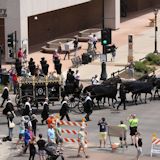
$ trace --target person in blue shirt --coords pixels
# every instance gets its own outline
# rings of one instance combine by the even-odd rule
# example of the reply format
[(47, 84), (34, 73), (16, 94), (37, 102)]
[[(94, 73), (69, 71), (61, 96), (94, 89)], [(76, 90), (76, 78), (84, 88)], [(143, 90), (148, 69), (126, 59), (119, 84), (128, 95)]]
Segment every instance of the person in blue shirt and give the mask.
[(106, 144), (107, 134), (107, 127), (108, 125), (104, 117), (102, 117), (102, 119), (98, 122), (99, 130), (99, 135), (100, 145), (100, 149), (102, 146), (102, 142), (104, 144), (104, 148)]
[(55, 143), (55, 131), (54, 126), (55, 125), (51, 124), (47, 132), (48, 140), (48, 142), (52, 142)]
[(25, 154), (28, 148), (30, 139), (31, 139), (31, 137), (29, 129), (26, 128), (24, 134), (24, 140), (25, 146), (23, 152)]

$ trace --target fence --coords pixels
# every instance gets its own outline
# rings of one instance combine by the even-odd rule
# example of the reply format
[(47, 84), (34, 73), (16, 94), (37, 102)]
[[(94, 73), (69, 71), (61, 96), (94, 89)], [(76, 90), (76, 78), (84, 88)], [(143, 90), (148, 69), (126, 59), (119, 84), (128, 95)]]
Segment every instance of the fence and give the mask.
[[(129, 65), (127, 65), (122, 69), (112, 73), (111, 76), (112, 77), (116, 76), (117, 73), (118, 75), (122, 72), (126, 70), (128, 67), (129, 69)], [(145, 60), (146, 57), (144, 57), (140, 59), (138, 60), (141, 61)]]

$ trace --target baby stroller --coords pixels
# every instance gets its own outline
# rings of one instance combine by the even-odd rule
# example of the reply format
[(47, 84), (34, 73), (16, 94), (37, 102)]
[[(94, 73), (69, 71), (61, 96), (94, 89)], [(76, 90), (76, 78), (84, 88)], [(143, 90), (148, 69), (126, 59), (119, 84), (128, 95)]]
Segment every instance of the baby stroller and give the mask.
[(50, 142), (45, 146), (45, 150), (48, 156), (46, 160), (64, 160), (63, 154), (58, 148), (57, 144)]

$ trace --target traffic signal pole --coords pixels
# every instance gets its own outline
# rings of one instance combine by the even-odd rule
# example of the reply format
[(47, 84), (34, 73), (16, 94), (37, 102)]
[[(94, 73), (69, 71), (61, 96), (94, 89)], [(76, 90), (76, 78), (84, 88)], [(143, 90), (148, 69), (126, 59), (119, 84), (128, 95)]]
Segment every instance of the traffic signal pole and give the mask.
[[(104, 0), (102, 0), (102, 29), (103, 31), (105, 27), (104, 20)], [(105, 54), (105, 47), (106, 46), (102, 45), (102, 54)], [(107, 54), (106, 56), (106, 62), (107, 60)], [(101, 38), (102, 38), (102, 37), (101, 36)]]
[[(107, 78), (106, 66), (106, 62), (103, 62), (101, 64), (101, 73), (100, 80), (106, 80)], [(102, 30), (104, 30), (105, 26), (104, 21), (105, 17), (104, 19), (104, 0), (102, 0)], [(102, 54), (105, 54), (105, 45), (102, 45)], [(106, 60), (107, 62), (107, 53), (106, 55)], [(102, 37), (101, 38), (102, 40)]]

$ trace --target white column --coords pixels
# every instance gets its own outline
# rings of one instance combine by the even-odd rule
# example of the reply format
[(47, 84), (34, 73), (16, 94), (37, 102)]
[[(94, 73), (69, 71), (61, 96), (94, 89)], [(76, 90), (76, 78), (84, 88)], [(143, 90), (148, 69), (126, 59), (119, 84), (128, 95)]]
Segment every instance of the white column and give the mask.
[(5, 3), (7, 11), (7, 17), (5, 19), (5, 61), (8, 62), (12, 62), (15, 60), (9, 56), (8, 51), (8, 45), (7, 41), (8, 37), (8, 34), (10, 34), (16, 31), (17, 35), (17, 50), (19, 46), (20, 32), (20, 0), (12, 1), (14, 0), (6, 0)]
[(120, 23), (120, 0), (104, 0), (104, 26), (107, 28), (115, 29), (119, 29)]

